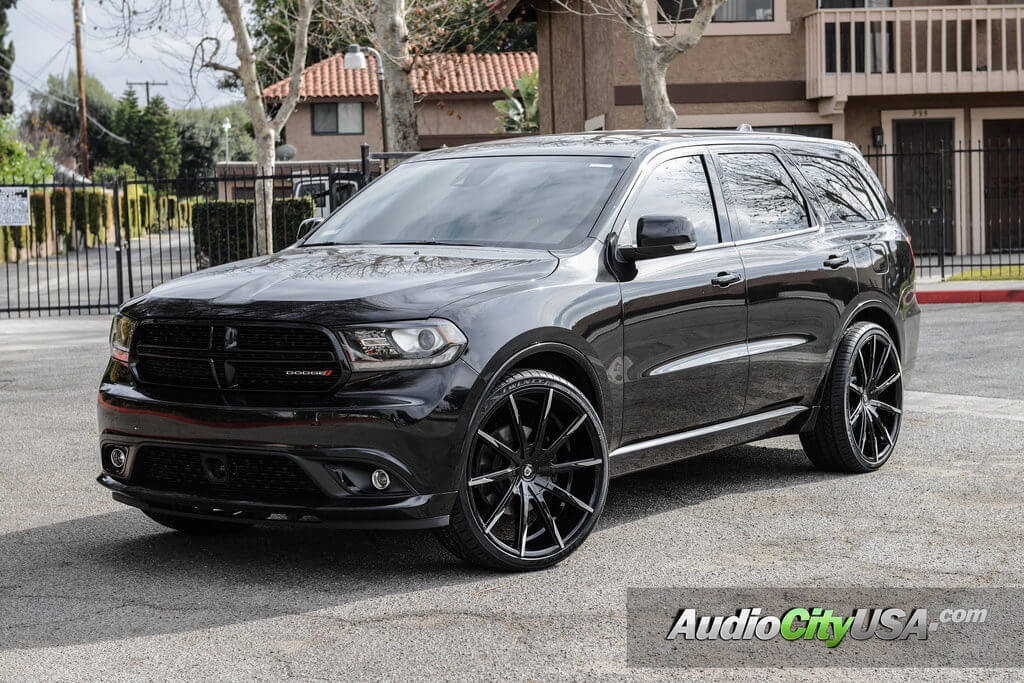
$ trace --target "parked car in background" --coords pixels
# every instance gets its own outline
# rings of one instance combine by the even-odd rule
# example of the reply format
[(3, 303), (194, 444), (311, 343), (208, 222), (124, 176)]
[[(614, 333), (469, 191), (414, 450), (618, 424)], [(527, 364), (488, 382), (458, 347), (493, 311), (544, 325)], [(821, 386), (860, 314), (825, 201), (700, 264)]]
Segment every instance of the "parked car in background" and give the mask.
[(124, 305), (112, 323), (111, 357), (99, 390), (101, 485), (166, 526), (190, 533), (230, 533), (258, 523), (367, 528), (434, 528), (444, 546), (471, 562), (503, 570), (534, 570), (560, 561), (579, 547), (601, 517), (610, 477), (773, 435), (798, 434), (810, 460), (822, 470), (870, 473), (893, 455), (902, 423), (903, 375), (915, 359), (919, 321), (911, 246), (878, 182), (853, 145), (825, 140), (738, 132), (640, 131), (547, 136), (440, 150), (411, 159), (371, 184), (296, 244), (276, 254), (212, 268), (168, 283)]

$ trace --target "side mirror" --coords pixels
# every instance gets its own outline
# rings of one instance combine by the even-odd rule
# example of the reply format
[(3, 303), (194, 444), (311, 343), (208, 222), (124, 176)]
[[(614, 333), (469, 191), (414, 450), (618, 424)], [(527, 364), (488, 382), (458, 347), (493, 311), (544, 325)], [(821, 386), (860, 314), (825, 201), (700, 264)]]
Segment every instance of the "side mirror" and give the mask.
[(619, 247), (619, 254), (627, 261), (634, 261), (655, 258), (693, 251), (697, 246), (695, 231), (692, 223), (687, 218), (680, 216), (651, 215), (642, 217), (638, 220), (637, 227), (636, 246)]
[(315, 218), (308, 218), (299, 223), (296, 240), (298, 240), (303, 238), (312, 232), (315, 228), (319, 226), (323, 219)]

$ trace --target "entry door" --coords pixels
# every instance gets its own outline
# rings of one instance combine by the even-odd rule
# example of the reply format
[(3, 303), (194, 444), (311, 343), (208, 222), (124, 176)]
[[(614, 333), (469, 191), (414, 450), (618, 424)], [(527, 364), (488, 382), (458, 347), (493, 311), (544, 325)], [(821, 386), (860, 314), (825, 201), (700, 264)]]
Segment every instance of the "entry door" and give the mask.
[(937, 254), (942, 244), (942, 232), (945, 231), (945, 251), (948, 255), (955, 251), (955, 206), (953, 161), (950, 156), (935, 153), (943, 147), (949, 149), (954, 143), (954, 119), (909, 119), (894, 121), (894, 198), (897, 210), (912, 238), (915, 254)]
[(622, 283), (624, 334), (624, 401), (623, 444), (639, 441), (734, 418), (742, 413), (747, 380), (748, 362), (745, 354), (746, 316), (744, 271), (737, 248), (723, 240), (716, 199), (707, 171), (711, 164), (705, 155), (691, 155), (668, 160), (657, 165), (639, 187), (619, 239), (622, 244), (633, 243), (637, 219), (646, 215), (676, 215), (687, 219), (696, 227), (697, 251), (637, 262), (635, 274)]
[(986, 241), (986, 251), (990, 253), (1017, 251), (1024, 249), (1024, 119), (1009, 120), (985, 120), (983, 126), (983, 138), (985, 142), (983, 183)]

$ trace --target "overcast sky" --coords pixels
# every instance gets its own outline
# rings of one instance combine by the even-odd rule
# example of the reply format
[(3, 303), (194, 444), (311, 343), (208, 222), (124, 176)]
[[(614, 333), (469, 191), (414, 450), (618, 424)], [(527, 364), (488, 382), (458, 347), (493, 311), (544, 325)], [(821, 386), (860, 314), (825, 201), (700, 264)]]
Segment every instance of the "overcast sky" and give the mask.
[[(97, 0), (84, 0), (86, 6), (84, 52), (85, 71), (99, 79), (108, 91), (118, 97), (125, 88), (127, 81), (166, 81), (168, 86), (151, 88), (153, 94), (161, 94), (173, 107), (218, 105), (240, 98), (236, 95), (215, 88), (217, 76), (209, 73), (201, 75), (195, 94), (188, 75), (188, 62), (200, 33), (175, 37), (155, 32), (134, 38), (129, 53), (113, 38), (110, 28), (118, 21), (108, 10), (110, 3), (101, 6)], [(7, 12), (16, 51), (14, 74), (15, 99), (20, 112), (27, 108), (30, 88), (44, 89), (47, 75), (64, 74), (75, 66), (72, 0), (21, 0), (16, 7)], [(224, 37), (231, 35), (220, 20), (216, 0), (201, 0), (210, 7), (216, 25), (210, 29)], [(143, 88), (136, 86), (143, 101)]]

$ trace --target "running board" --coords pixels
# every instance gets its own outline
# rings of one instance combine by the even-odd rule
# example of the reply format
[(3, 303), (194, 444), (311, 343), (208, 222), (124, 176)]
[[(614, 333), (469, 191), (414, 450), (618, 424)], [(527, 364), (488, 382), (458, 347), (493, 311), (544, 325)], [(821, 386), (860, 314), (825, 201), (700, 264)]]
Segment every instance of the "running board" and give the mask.
[(789, 406), (693, 430), (671, 434), (653, 439), (638, 442), (617, 448), (609, 454), (609, 458), (668, 444), (700, 437), (766, 421), (792, 416), (809, 411), (810, 407), (802, 406)]

